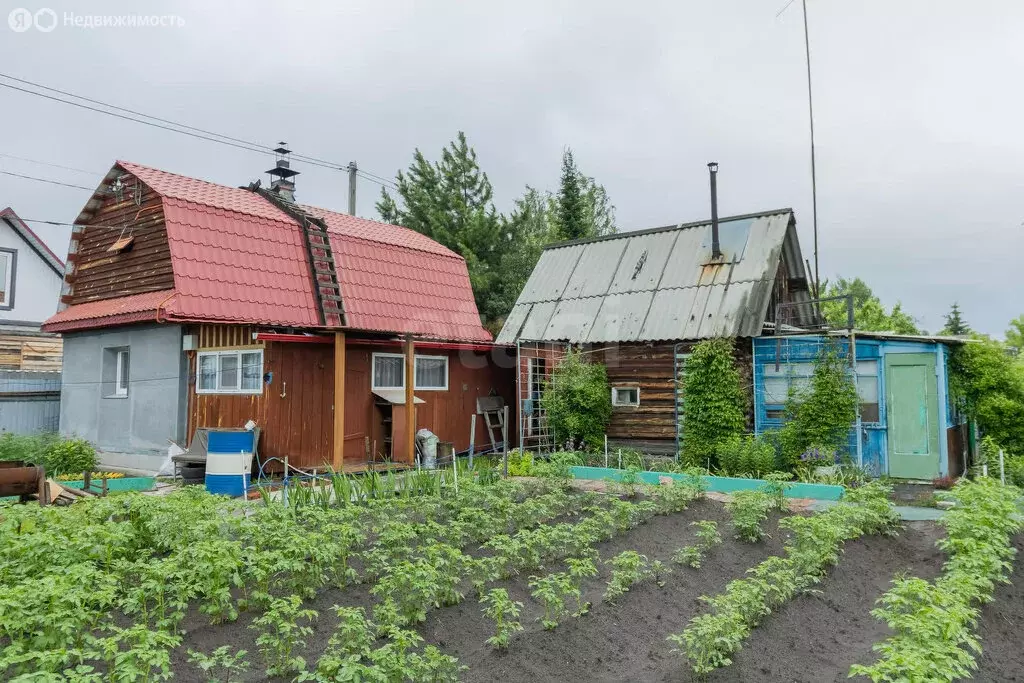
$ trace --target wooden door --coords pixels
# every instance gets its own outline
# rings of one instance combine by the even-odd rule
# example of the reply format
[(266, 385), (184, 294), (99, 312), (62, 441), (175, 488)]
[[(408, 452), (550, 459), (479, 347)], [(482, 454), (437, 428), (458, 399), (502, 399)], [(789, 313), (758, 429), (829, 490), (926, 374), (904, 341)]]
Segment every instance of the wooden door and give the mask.
[(918, 354), (889, 354), (885, 355), (886, 377), (889, 475), (898, 478), (929, 480), (939, 475), (939, 437), (936, 365), (936, 359), (933, 354), (922, 353)]

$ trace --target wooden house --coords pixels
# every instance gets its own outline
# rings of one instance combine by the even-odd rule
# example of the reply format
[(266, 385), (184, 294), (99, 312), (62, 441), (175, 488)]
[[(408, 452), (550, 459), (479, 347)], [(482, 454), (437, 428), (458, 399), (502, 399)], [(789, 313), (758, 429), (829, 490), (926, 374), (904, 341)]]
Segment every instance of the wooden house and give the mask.
[[(514, 353), (494, 344), (479, 320), (464, 258), (415, 231), (296, 203), (292, 172), (282, 159), (272, 188), (223, 186), (126, 162), (116, 162), (75, 222), (59, 312), (45, 323), (46, 330), (63, 333), (65, 350), (60, 429), (95, 441), (110, 463), (153, 469), (168, 441), (187, 442), (198, 427), (239, 428), (252, 419), (261, 429), (260, 451), (264, 457), (288, 458), (293, 465), (357, 470), (381, 462), (411, 463), (413, 432), (425, 427), (459, 451), (467, 449), (478, 399), (496, 395), (511, 403), (514, 396)], [(485, 429), (476, 432), (477, 449), (491, 446)]]
[(518, 410), (523, 446), (544, 448), (553, 441), (538, 400), (553, 368), (569, 346), (577, 347), (607, 367), (613, 411), (607, 434), (612, 445), (637, 447), (652, 453), (674, 454), (684, 426), (679, 409), (682, 398), (680, 378), (689, 349), (702, 338), (725, 337), (736, 339), (737, 366), (750, 385), (752, 370), (752, 340), (775, 323), (776, 309), (790, 303), (788, 323), (811, 327), (817, 322), (810, 300), (809, 278), (800, 249), (793, 211), (780, 210), (674, 225), (552, 245), (546, 248), (496, 341), (518, 347)]

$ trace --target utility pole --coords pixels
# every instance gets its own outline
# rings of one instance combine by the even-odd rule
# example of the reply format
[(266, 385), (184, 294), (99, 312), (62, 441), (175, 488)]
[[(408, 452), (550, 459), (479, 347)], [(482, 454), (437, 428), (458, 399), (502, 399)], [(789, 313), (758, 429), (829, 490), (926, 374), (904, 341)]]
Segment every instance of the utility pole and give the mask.
[(811, 162), (812, 186), (812, 211), (814, 262), (814, 298), (820, 298), (819, 285), (820, 281), (819, 272), (819, 257), (818, 234), (816, 190), (816, 167), (813, 106), (811, 75), (811, 66), (809, 48), (809, 36), (806, 0), (802, 0), (803, 18), (805, 41), (805, 50), (807, 73), (808, 103), (809, 107)]
[(348, 183), (348, 213), (354, 217), (356, 214), (356, 193), (357, 173), (358, 167), (356, 161), (351, 161), (347, 167), (349, 176)]

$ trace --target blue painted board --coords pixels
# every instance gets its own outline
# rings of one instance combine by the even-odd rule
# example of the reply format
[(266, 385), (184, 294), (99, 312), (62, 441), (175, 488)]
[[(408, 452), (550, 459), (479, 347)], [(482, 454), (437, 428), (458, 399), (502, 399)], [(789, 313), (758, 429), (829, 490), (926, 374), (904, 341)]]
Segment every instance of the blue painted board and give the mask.
[[(842, 486), (795, 482), (786, 484), (785, 496), (792, 498), (805, 498), (821, 500), (840, 500), (846, 490)], [(745, 490), (756, 490), (768, 483), (764, 480), (758, 479), (709, 476), (700, 477), (709, 491), (728, 493)], [(627, 471), (609, 468), (575, 466), (570, 468), (574, 477), (579, 479), (619, 481)], [(661, 477), (668, 477), (676, 480), (691, 481), (696, 477), (686, 474), (658, 472), (637, 472), (638, 476), (643, 483), (658, 485)]]

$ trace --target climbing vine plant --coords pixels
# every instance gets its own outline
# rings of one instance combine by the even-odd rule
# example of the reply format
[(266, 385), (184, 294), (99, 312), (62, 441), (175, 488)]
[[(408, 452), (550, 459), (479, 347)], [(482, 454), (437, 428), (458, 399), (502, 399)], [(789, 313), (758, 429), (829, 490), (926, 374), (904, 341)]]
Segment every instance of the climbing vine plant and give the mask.
[(716, 463), (716, 453), (719, 445), (741, 434), (744, 430), (746, 398), (734, 360), (734, 346), (731, 339), (709, 339), (697, 344), (686, 361), (682, 380), (682, 427), (680, 459), (686, 464), (699, 466)]
[(541, 403), (556, 439), (561, 443), (565, 441), (572, 442), (573, 446), (584, 445), (596, 449), (602, 444), (604, 433), (611, 416), (612, 409), (606, 368), (603, 364), (586, 361), (580, 351), (570, 351), (554, 370), (542, 397)]
[(815, 362), (815, 369), (808, 388), (801, 390), (791, 390), (786, 406), (787, 422), (779, 433), (784, 458), (793, 465), (802, 454), (814, 448), (822, 452), (840, 451), (847, 441), (851, 427), (855, 421), (858, 398), (848, 365), (848, 360), (836, 344), (831, 344), (823, 348)]

